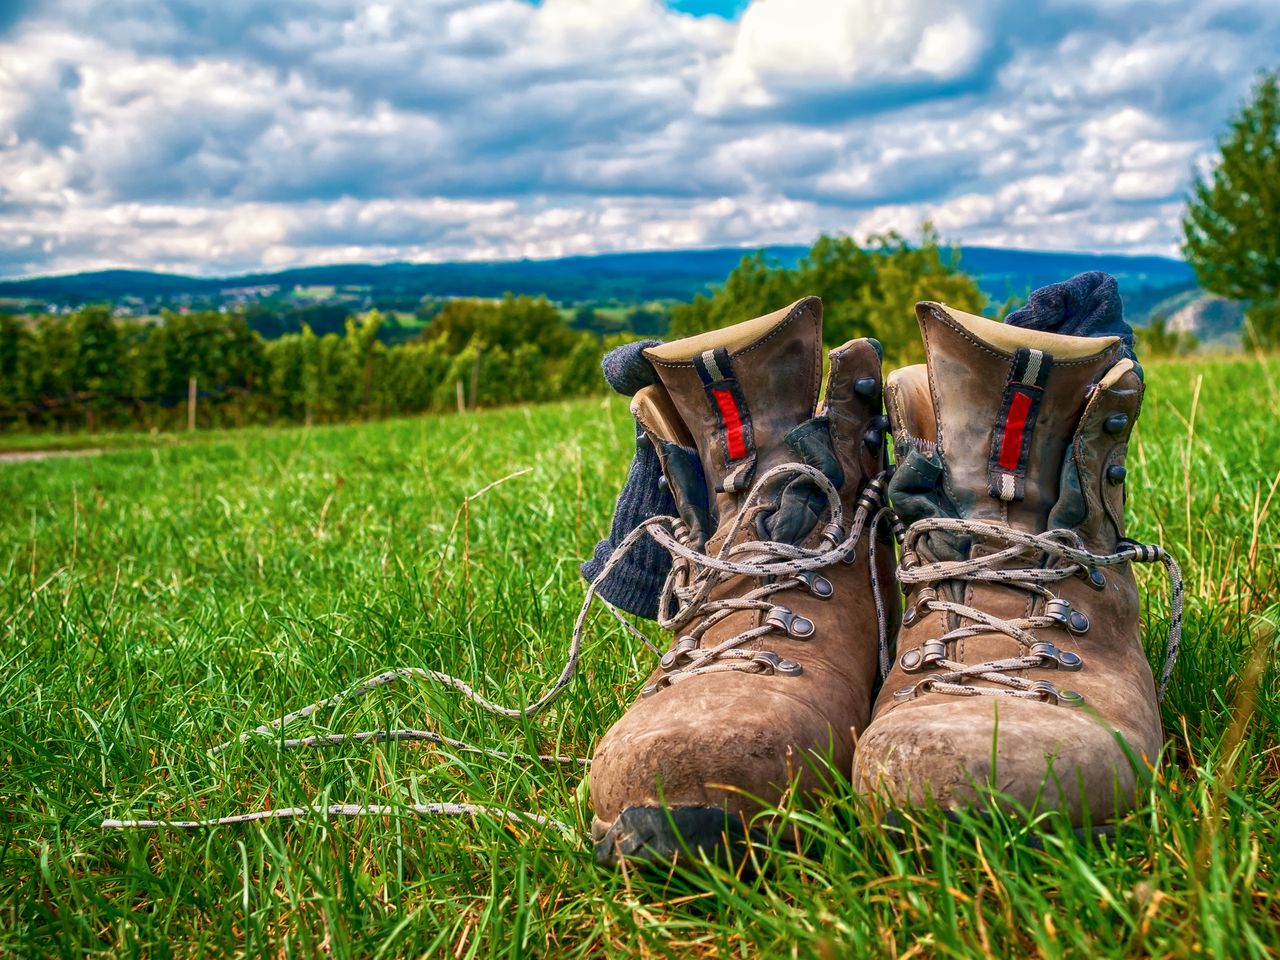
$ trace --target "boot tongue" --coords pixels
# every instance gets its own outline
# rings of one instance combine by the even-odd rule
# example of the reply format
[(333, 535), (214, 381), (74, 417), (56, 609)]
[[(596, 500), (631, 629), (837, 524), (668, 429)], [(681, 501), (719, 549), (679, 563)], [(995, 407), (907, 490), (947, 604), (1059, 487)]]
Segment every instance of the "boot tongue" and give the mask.
[[(931, 460), (941, 463), (943, 488), (955, 513), (965, 517), (999, 519), (1027, 532), (1042, 532), (1058, 496), (1062, 467), (1087, 398), (1088, 389), (1124, 354), (1126, 346), (1120, 336), (1075, 336), (999, 323), (926, 301), (916, 306), (925, 346), (928, 382), (937, 448)], [(897, 420), (918, 422), (926, 418), (917, 410), (898, 410)], [(916, 391), (904, 405), (920, 407), (922, 391)]]
[(810, 296), (780, 310), (746, 322), (645, 350), (672, 402), (694, 439), (709, 489), (721, 519), (731, 516), (753, 481), (776, 464), (797, 458), (786, 442), (787, 434), (814, 415), (822, 370), (822, 323), (820, 299)]

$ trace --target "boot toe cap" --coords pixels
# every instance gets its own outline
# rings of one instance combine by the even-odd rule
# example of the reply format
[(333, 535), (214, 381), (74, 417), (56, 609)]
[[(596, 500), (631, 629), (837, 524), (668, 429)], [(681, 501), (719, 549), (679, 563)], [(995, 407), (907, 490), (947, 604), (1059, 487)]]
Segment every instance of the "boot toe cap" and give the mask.
[(689, 700), (678, 688), (660, 693), (636, 705), (603, 737), (593, 757), (590, 778), (592, 801), (597, 817), (608, 822), (628, 806), (713, 807), (750, 815), (763, 804), (776, 803), (792, 777), (814, 778), (812, 755), (830, 753), (835, 770), (848, 769), (852, 740), (849, 730), (835, 731), (831, 720), (814, 705), (774, 689), (744, 700), (740, 680), (727, 681), (734, 696), (717, 696), (717, 683), (699, 683), (698, 704), (682, 702), (679, 710), (662, 700), (670, 694)]
[(854, 785), (864, 792), (882, 794), (901, 804), (920, 804), (932, 799), (945, 808), (970, 807), (986, 808), (991, 801), (990, 788), (1022, 811), (1060, 809), (1069, 815), (1074, 825), (1104, 822), (1132, 808), (1136, 789), (1159, 745), (1134, 743), (1085, 710), (1008, 697), (979, 697), (950, 702), (930, 702), (899, 707), (874, 721), (859, 741), (854, 766)]

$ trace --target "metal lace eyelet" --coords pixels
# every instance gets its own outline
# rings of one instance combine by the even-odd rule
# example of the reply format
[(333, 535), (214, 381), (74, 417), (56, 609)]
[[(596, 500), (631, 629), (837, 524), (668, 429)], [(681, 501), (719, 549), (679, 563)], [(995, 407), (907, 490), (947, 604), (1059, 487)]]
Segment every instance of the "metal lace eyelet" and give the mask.
[(1053, 683), (1045, 680), (1037, 680), (1032, 683), (1028, 691), (1032, 693), (1044, 702), (1055, 703), (1059, 697), (1059, 691)]
[(781, 659), (777, 654), (770, 651), (758, 651), (753, 654), (750, 662), (763, 668), (761, 672), (767, 675), (773, 675)]
[(795, 661), (781, 657), (775, 667), (776, 673), (781, 676), (796, 676), (803, 672), (802, 665)]
[(1087, 632), (1090, 627), (1090, 620), (1085, 614), (1077, 610), (1072, 610), (1067, 619), (1067, 627), (1070, 632), (1077, 635), (1081, 635)]
[(1106, 586), (1106, 579), (1103, 573), (1097, 568), (1089, 568), (1087, 573), (1086, 580), (1090, 587), (1096, 590), (1103, 590)]
[(1045, 641), (1039, 641), (1031, 646), (1028, 652), (1029, 656), (1042, 658), (1055, 659), (1058, 651), (1056, 645), (1051, 642)]
[(810, 594), (821, 600), (830, 599), (834, 593), (834, 587), (830, 580), (823, 576), (811, 571), (806, 571), (795, 575), (803, 583)]
[(793, 638), (802, 639), (812, 636), (815, 631), (815, 624), (807, 618), (796, 614), (784, 607), (775, 607), (766, 618), (765, 623), (784, 631)]
[(652, 683), (643, 688), (642, 693), (642, 697), (647, 698), (651, 697), (672, 684), (672, 679), (668, 676), (661, 676)]
[(1069, 651), (1059, 651), (1058, 660), (1058, 664), (1061, 669), (1072, 671), (1080, 670), (1084, 664), (1083, 659), (1076, 653)]
[(1040, 658), (1042, 668), (1051, 669), (1055, 668), (1070, 671), (1075, 671), (1081, 669), (1084, 661), (1075, 653), (1059, 649), (1054, 643), (1046, 641), (1040, 641), (1030, 646), (1029, 655)]
[(904, 611), (902, 622), (903, 626), (911, 626), (930, 612), (928, 605), (937, 598), (936, 589), (927, 586), (920, 589), (913, 604)]
[(771, 651), (758, 651), (753, 654), (750, 662), (764, 668), (761, 673), (765, 675), (795, 676), (802, 672), (802, 666), (795, 661), (784, 658)]
[(915, 649), (904, 652), (901, 656), (899, 662), (902, 669), (907, 672), (914, 672), (920, 669), (923, 664), (923, 658), (921, 652)]
[(927, 692), (932, 688), (934, 681), (932, 678), (925, 678), (910, 686), (902, 688), (894, 693), (895, 700), (908, 700), (913, 699)]
[(945, 657), (946, 651), (946, 644), (942, 641), (938, 639), (929, 639), (921, 645), (920, 650), (923, 666), (931, 666), (939, 662)]
[(1047, 681), (1041, 680), (1032, 683), (1030, 691), (1038, 696), (1043, 702), (1072, 706), (1077, 706), (1084, 703), (1084, 697), (1077, 692), (1068, 690), (1060, 690), (1053, 684)]
[(1129, 418), (1126, 414), (1118, 413), (1109, 416), (1104, 420), (1103, 425), (1104, 429), (1108, 434), (1117, 435), (1121, 433), (1128, 424)]
[(686, 636), (680, 638), (660, 659), (659, 664), (662, 670), (669, 672), (678, 668), (692, 659), (692, 651), (698, 649), (698, 641), (692, 637)]
[(1069, 601), (1061, 598), (1055, 598), (1048, 601), (1045, 606), (1044, 615), (1051, 618), (1060, 623), (1067, 623), (1072, 610)]

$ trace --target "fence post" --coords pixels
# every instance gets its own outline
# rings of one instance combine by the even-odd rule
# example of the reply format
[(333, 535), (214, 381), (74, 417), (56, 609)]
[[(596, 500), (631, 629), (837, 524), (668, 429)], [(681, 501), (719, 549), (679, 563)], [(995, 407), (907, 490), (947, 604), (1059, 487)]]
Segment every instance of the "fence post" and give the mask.
[(464, 391), (462, 380), (459, 378), (455, 380), (456, 390), (456, 398), (457, 410), (460, 414), (465, 412)]
[(187, 418), (189, 431), (194, 431), (196, 427), (197, 384), (196, 377), (190, 377), (188, 387)]
[(478, 392), (481, 358), (481, 353), (477, 351), (474, 358), (470, 378), (469, 405), (472, 410), (478, 409)]

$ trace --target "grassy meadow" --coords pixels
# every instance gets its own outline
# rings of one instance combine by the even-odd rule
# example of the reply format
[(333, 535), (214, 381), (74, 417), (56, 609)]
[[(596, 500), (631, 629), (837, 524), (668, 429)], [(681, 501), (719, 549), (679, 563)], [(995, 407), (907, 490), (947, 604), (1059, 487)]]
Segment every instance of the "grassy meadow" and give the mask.
[[(1181, 658), (1163, 708), (1168, 743), (1162, 771), (1116, 841), (1086, 846), (1050, 824), (1040, 850), (1015, 821), (947, 823), (924, 812), (887, 832), (847, 790), (835, 786), (817, 809), (787, 811), (806, 853), (760, 850), (761, 870), (671, 878), (596, 868), (589, 846), (547, 827), (405, 813), (404, 805), (449, 799), (547, 815), (585, 835), (591, 816), (580, 767), (517, 763), (424, 744), (370, 744), (284, 752), (267, 739), (208, 756), (210, 746), (391, 666), (420, 666), (460, 675), (493, 700), (512, 704), (534, 698), (558, 673), (583, 590), (576, 568), (605, 530), (631, 454), (631, 422), (620, 398), (341, 427), (202, 433), (170, 442), (112, 440), (101, 454), (0, 465), (0, 955), (496, 956), (1273, 956), (1280, 952), (1280, 692), (1273, 666), (1280, 600), (1280, 361), (1239, 356), (1148, 364), (1150, 389), (1129, 462), (1130, 534), (1166, 545), (1187, 575), (1187, 622)], [(391, 686), (291, 727), (300, 734), (413, 726), (507, 750), (585, 755), (636, 694), (653, 657), (604, 613), (595, 615), (578, 677), (556, 704), (531, 721), (505, 721), (420, 681)], [(397, 815), (250, 824), (189, 832), (107, 832), (103, 817), (195, 818), (314, 803), (392, 804)], [(1146, 643), (1154, 658), (1164, 642), (1167, 588), (1159, 565), (1143, 568)]]

